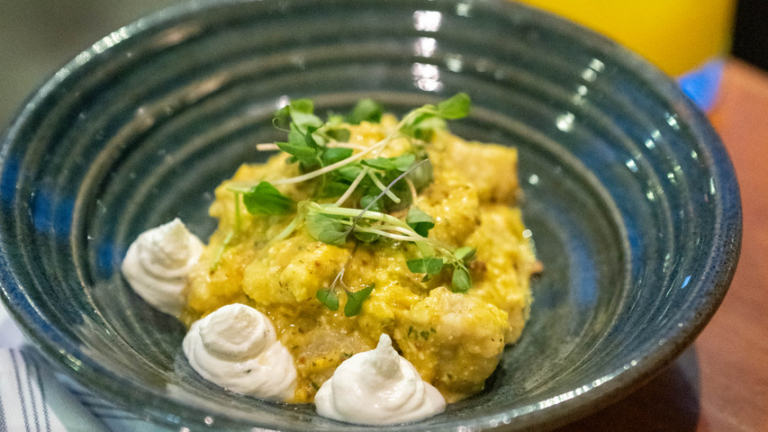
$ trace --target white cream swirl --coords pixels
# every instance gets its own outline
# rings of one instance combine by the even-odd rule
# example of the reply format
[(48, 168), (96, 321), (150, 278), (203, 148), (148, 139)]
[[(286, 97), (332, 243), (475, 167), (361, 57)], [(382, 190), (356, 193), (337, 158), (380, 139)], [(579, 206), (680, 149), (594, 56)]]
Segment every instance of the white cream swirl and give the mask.
[(414, 366), (395, 351), (388, 335), (382, 334), (376, 349), (354, 355), (339, 366), (332, 377), (322, 385), (315, 397), (317, 412), (322, 416), (345, 422), (372, 425), (396, 424), (420, 420), (444, 412), (446, 404), (444, 398), (435, 387), (423, 381)]
[(158, 310), (178, 317), (185, 302), (185, 289), (188, 279), (188, 275), (202, 253), (204, 245), (196, 236), (189, 232), (182, 222), (177, 218), (170, 222), (142, 233), (130, 246), (121, 267), (124, 276), (136, 293)]
[(204, 318), (193, 323), (183, 342), (184, 352), (192, 368), (204, 378), (231, 391), (264, 399), (286, 401), (294, 397), (297, 375), (292, 356), (288, 350), (277, 340), (274, 328), (268, 317), (251, 307), (241, 304), (230, 304), (219, 309)]

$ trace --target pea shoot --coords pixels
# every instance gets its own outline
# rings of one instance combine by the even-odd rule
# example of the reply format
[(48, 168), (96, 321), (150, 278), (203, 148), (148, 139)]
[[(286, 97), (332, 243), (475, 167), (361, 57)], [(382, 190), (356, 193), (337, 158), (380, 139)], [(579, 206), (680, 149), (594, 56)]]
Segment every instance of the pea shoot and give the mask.
[(343, 277), (346, 269), (346, 265), (337, 275), (330, 287), (320, 289), (316, 294), (317, 300), (324, 305), (331, 311), (338, 311), (340, 303), (337, 291), (340, 286), (346, 295), (346, 301), (344, 309), (344, 316), (349, 317), (356, 316), (361, 311), (363, 302), (369, 297), (375, 286), (374, 284), (369, 285), (358, 291), (352, 291), (343, 283)]

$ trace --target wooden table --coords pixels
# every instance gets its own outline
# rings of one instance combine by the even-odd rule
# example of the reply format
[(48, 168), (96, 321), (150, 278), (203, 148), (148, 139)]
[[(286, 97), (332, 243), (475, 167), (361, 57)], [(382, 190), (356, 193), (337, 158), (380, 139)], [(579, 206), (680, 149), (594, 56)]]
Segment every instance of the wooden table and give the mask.
[(744, 233), (740, 261), (731, 287), (721, 307), (695, 343), (669, 368), (642, 389), (598, 413), (558, 431), (563, 432), (645, 432), (660, 431), (693, 432), (768, 431), (768, 74), (733, 59), (726, 67), (720, 98), (710, 117), (728, 149), (736, 170), (742, 194)]

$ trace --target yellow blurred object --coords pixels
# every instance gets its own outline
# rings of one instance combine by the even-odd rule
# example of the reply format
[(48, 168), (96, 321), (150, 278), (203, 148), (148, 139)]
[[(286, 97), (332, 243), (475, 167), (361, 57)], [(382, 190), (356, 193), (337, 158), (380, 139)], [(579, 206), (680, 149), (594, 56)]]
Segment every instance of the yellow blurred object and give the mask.
[(703, 66), (709, 61), (726, 53), (730, 47), (735, 0), (520, 0), (525, 3), (551, 11), (589, 27), (614, 39), (645, 57), (670, 75), (677, 77)]

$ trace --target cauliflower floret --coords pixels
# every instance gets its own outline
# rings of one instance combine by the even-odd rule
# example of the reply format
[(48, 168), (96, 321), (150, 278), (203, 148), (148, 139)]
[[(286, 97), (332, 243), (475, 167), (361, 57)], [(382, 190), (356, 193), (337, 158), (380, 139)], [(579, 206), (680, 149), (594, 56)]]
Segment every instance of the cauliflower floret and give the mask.
[(436, 226), (429, 232), (429, 237), (437, 240), (456, 245), (462, 245), (467, 237), (472, 234), (479, 225), (480, 213), (477, 193), (474, 187), (465, 180), (461, 175), (454, 172), (444, 172), (436, 171), (435, 180), (417, 199), (417, 207), (433, 217)]
[(318, 290), (324, 287), (328, 287), (350, 257), (350, 248), (333, 246), (315, 240), (302, 229), (297, 235), (270, 245), (258, 252), (250, 264), (245, 268), (243, 280), (243, 289), (250, 299), (258, 305), (287, 304), (302, 302), (315, 297)]
[(396, 322), (402, 319), (403, 315), (416, 303), (421, 300), (420, 296), (415, 294), (410, 290), (397, 283), (392, 283), (385, 286), (375, 288), (368, 299), (363, 305), (361, 313), (357, 319), (359, 328), (372, 340), (375, 340), (383, 333), (391, 334)]
[(243, 268), (254, 258), (255, 252), (250, 245), (240, 244), (225, 250), (221, 255), (215, 270), (211, 271), (211, 264), (218, 254), (219, 246), (223, 241), (224, 233), (218, 231), (211, 236), (209, 247), (205, 248), (198, 264), (190, 274), (187, 290), (187, 306), (181, 317), (184, 322), (189, 325), (197, 319), (223, 306), (234, 303), (249, 304), (248, 299), (242, 290)]
[(394, 337), (404, 357), (414, 365), (424, 380), (434, 385), (445, 397), (448, 402), (454, 402), (482, 390), (485, 380), (494, 372), (504, 348), (504, 335), (508, 328), (507, 314), (493, 305), (463, 294), (453, 293), (445, 288), (439, 288), (430, 292), (428, 297), (414, 305), (395, 326)]
[(493, 304), (508, 313), (509, 328), (505, 336), (506, 343), (510, 344), (517, 341), (529, 316), (529, 307), (532, 300), (529, 286), (531, 273), (536, 261), (527, 239), (522, 236), (523, 228), (520, 210), (502, 205), (486, 206), (482, 214), (480, 226), (467, 241), (467, 244), (477, 248), (477, 254), (474, 261), (469, 265), (473, 278), (473, 287), (467, 294)]
[(515, 203), (518, 190), (517, 166), (518, 156), (516, 149), (499, 145), (474, 142), (468, 142), (444, 130), (438, 130), (433, 141), (441, 143), (441, 148), (445, 150), (443, 162), (451, 165), (451, 167), (462, 173), (466, 180), (475, 187), (480, 203), (485, 204), (502, 204), (511, 205)]

